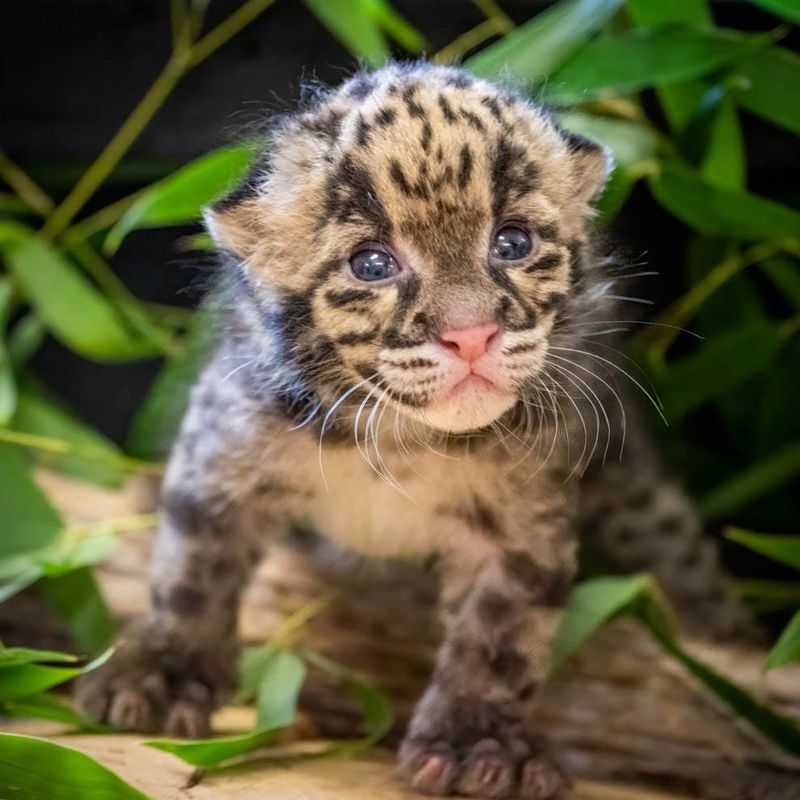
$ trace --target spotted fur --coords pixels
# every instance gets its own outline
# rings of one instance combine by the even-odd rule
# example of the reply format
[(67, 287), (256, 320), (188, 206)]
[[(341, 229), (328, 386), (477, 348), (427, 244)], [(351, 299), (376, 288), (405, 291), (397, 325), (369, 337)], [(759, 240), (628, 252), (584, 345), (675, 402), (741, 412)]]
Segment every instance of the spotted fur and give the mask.
[[(109, 663), (85, 678), (78, 695), (82, 709), (117, 726), (198, 735), (206, 730), (209, 711), (231, 685), (239, 592), (270, 541), (302, 518), (345, 547), (378, 557), (440, 557), (445, 637), (429, 688), (421, 700), (400, 755), (412, 785), (426, 793), (552, 799), (566, 783), (531, 735), (531, 703), (545, 674), (553, 627), (574, 573), (577, 530), (593, 527), (637, 569), (653, 561), (659, 547), (640, 543), (649, 528), (672, 541), (681, 532), (677, 563), (694, 575), (691, 592), (715, 609), (733, 607), (717, 573), (716, 557), (701, 547), (696, 523), (677, 489), (666, 490), (656, 470), (639, 470), (635, 454), (605, 473), (600, 464), (635, 434), (623, 420), (615, 364), (584, 336), (591, 325), (614, 319), (608, 280), (590, 242), (592, 207), (609, 171), (608, 156), (599, 146), (564, 133), (531, 102), (454, 69), (418, 64), (390, 66), (352, 79), (272, 127), (270, 148), (238, 190), (209, 210), (208, 224), (225, 256), (229, 312), (221, 329), (221, 344), (195, 389), (166, 476), (150, 613)], [(443, 384), (437, 333), (488, 319), (502, 328), (498, 372), (513, 398), (511, 405), (467, 408), (455, 423), (436, 411)], [(355, 280), (347, 258), (362, 242), (381, 242), (405, 265), (401, 280), (373, 285)], [(531, 254), (513, 264), (499, 265), (486, 256), (494, 229), (507, 219), (528, 224), (535, 242)], [(680, 595), (680, 582), (662, 570), (667, 587)], [(723, 616), (731, 632), (742, 618)]]

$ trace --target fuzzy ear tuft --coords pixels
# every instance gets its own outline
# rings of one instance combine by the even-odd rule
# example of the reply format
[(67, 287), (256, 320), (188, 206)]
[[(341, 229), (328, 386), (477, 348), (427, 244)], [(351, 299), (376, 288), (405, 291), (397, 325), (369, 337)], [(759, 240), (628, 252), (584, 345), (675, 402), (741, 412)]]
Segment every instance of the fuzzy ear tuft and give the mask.
[(204, 212), (204, 219), (206, 227), (220, 249), (226, 250), (244, 260), (252, 253), (259, 239), (262, 216), (260, 205), (262, 184), (268, 172), (269, 163), (268, 156), (264, 154), (257, 158), (240, 184), (227, 195), (219, 199)]
[(220, 249), (231, 252), (241, 260), (245, 260), (252, 254), (259, 240), (260, 221), (258, 211), (258, 198), (252, 196), (246, 199), (234, 201), (225, 198), (205, 210), (204, 221), (207, 229)]
[(576, 134), (561, 132), (569, 147), (577, 194), (584, 202), (593, 203), (601, 194), (614, 168), (614, 160), (610, 150), (606, 147)]

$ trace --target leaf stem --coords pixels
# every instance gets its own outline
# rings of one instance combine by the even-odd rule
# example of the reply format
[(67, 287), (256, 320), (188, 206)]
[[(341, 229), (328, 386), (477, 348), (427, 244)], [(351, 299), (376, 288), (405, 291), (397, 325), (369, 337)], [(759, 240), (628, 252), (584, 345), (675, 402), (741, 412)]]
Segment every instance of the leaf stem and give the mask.
[(434, 63), (445, 64), (452, 64), (458, 62), (463, 56), (476, 48), (492, 37), (506, 31), (495, 18), (490, 18), (471, 29), (460, 35), (450, 43), (437, 52), (431, 59)]
[(76, 456), (100, 463), (108, 464), (129, 472), (143, 474), (159, 476), (163, 475), (164, 468), (162, 464), (144, 461), (120, 454), (107, 452), (100, 449), (79, 447), (65, 440), (21, 432), (4, 427), (0, 427), (0, 441), (46, 452), (61, 454), (71, 453)]
[[(153, 118), (184, 75), (204, 60), (252, 21), (272, 4), (275, 0), (246, 0), (240, 7), (203, 37), (191, 46), (182, 45), (183, 35), (176, 43), (176, 48), (155, 80), (125, 121), (61, 203), (52, 213), (42, 229), (42, 234), (51, 239), (63, 232), (117, 165), (133, 143)], [(191, 33), (189, 26), (182, 26), (187, 32)]]
[(494, 20), (496, 23), (500, 32), (507, 33), (516, 27), (514, 22), (510, 17), (499, 5), (495, 0), (472, 0), (473, 4), (486, 16), (488, 20)]
[(44, 217), (52, 211), (54, 204), (51, 198), (0, 150), (0, 175), (17, 194), (29, 207)]
[(675, 327), (662, 327), (646, 329), (638, 338), (638, 344), (648, 348), (650, 357), (658, 361), (674, 341), (681, 329), (697, 312), (710, 296), (740, 271), (769, 257), (783, 249), (782, 244), (768, 243), (759, 243), (742, 252), (734, 254), (724, 259), (715, 266), (685, 294), (660, 314), (656, 321), (660, 324)]

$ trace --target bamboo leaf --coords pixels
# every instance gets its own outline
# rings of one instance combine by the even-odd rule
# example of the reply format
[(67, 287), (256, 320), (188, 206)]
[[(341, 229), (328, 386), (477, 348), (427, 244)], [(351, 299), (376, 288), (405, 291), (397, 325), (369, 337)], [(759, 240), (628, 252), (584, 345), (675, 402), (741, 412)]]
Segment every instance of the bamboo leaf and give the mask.
[(111, 230), (105, 240), (104, 248), (107, 253), (114, 253), (128, 234), (137, 229), (168, 226), (199, 220), (204, 208), (240, 182), (253, 160), (254, 145), (245, 143), (216, 150), (199, 158), (174, 172), (144, 191)]
[(756, 552), (800, 570), (800, 535), (780, 535), (756, 533), (739, 528), (732, 527), (725, 530), (727, 537), (736, 542), (743, 545)]
[[(667, 3), (660, 0), (627, 0), (626, 8), (637, 28), (652, 29), (677, 25), (687, 25), (699, 29), (713, 29), (713, 20), (706, 0), (671, 0)], [(695, 81), (686, 82), (663, 87), (656, 92), (670, 125), (675, 129), (681, 130), (695, 112), (704, 92), (704, 87)]]
[[(47, 397), (46, 393), (32, 381), (28, 381), (22, 386), (13, 425), (15, 429), (23, 432), (65, 441), (74, 447), (69, 452), (41, 454), (42, 463), (70, 475), (105, 486), (120, 487), (125, 476), (118, 462), (121, 452), (111, 441), (77, 419)], [(88, 458), (81, 455), (88, 453), (96, 457)]]
[(752, 695), (694, 657), (681, 646), (675, 634), (670, 611), (658, 588), (648, 575), (598, 578), (587, 581), (575, 587), (557, 636), (551, 665), (557, 667), (605, 621), (619, 614), (628, 613), (639, 618), (665, 650), (720, 699), (776, 745), (791, 753), (800, 754), (800, 729), (794, 721), (771, 710)]
[(787, 625), (776, 643), (765, 658), (764, 667), (765, 672), (800, 660), (800, 610), (798, 610)]
[(262, 669), (256, 693), (257, 727), (261, 730), (271, 730), (291, 725), (295, 718), (299, 693), (305, 677), (305, 665), (297, 655), (288, 650), (276, 649)]
[(260, 730), (250, 733), (189, 741), (169, 739), (155, 739), (144, 741), (144, 745), (173, 754), (185, 762), (201, 768), (210, 768), (274, 743), (276, 732)]
[(760, 268), (766, 273), (777, 288), (796, 310), (800, 310), (800, 262), (787, 256), (778, 255), (765, 260), (760, 264)]
[(586, 581), (574, 587), (560, 624), (551, 652), (550, 673), (557, 671), (566, 660), (600, 628), (608, 621), (627, 608), (646, 590), (650, 580), (647, 575), (635, 575), (623, 577), (602, 577)]
[(621, 0), (562, 0), (529, 21), (510, 32), (499, 41), (467, 60), (466, 67), (476, 75), (491, 78), (497, 78), (507, 74), (529, 82), (540, 82), (584, 44), (614, 16), (621, 4)]
[(557, 115), (558, 122), (567, 130), (604, 145), (611, 150), (617, 167), (636, 167), (656, 157), (657, 139), (652, 129), (640, 123), (614, 119), (580, 112), (563, 112)]
[(17, 403), (17, 388), (15, 378), (13, 372), (11, 359), (2, 341), (0, 339), (0, 425), (6, 426), (14, 414)]
[(80, 796), (96, 800), (148, 800), (147, 796), (123, 781), (109, 770), (83, 753), (44, 739), (7, 733), (0, 733), (0, 797), (22, 800), (74, 800)]
[(166, 739), (149, 740), (143, 744), (169, 752), (189, 763), (201, 767), (214, 767), (224, 762), (270, 744), (274, 741), (276, 731), (292, 724), (296, 714), (297, 700), (305, 675), (305, 667), (301, 659), (290, 651), (268, 645), (260, 648), (250, 648), (243, 660), (242, 671), (247, 693), (256, 693), (258, 730), (247, 734), (212, 738), (190, 742)]
[(701, 345), (697, 352), (670, 364), (663, 375), (659, 387), (659, 391), (668, 419), (673, 420), (679, 419), (699, 406), (713, 399), (722, 397), (751, 377), (768, 371), (773, 363), (784, 338), (778, 326), (762, 321), (754, 321), (732, 329)]
[(70, 725), (83, 730), (94, 730), (101, 729), (97, 725), (90, 723), (83, 719), (56, 695), (48, 693), (42, 693), (33, 696), (20, 698), (0, 703), (0, 714), (11, 717), (17, 717), (31, 719), (45, 719)]
[(74, 663), (78, 660), (75, 655), (58, 651), (41, 650), (21, 647), (5, 647), (0, 644), (0, 669), (7, 667), (41, 663)]
[(331, 34), (353, 54), (363, 58), (372, 66), (380, 66), (389, 56), (388, 46), (380, 27), (376, 23), (362, 1), (358, 0), (305, 0), (306, 5)]
[(795, 23), (800, 24), (800, 4), (795, 0), (751, 0), (751, 2), (776, 15)]
[(389, 36), (405, 49), (414, 53), (420, 53), (425, 47), (426, 43), (423, 35), (402, 17), (392, 5), (384, 0), (360, 0), (361, 6)]
[(49, 331), (69, 347), (84, 356), (99, 361), (115, 361), (137, 359), (157, 352), (155, 345), (136, 336), (127, 328), (108, 302), (70, 261), (53, 249), (29, 229), (16, 223), (0, 222), (0, 249), (10, 270)]
[(0, 563), (7, 558), (36, 550), (46, 546), (54, 540), (62, 526), (61, 518), (31, 477), (29, 463), (17, 450), (10, 446), (0, 444), (0, 519), (2, 523), (2, 535), (0, 539)]
[[(76, 644), (86, 653), (93, 654), (100, 652), (111, 645), (116, 631), (116, 626), (110, 610), (103, 597), (90, 569), (84, 566), (54, 577), (46, 577), (36, 586), (48, 604), (65, 623)], [(90, 554), (93, 561), (98, 560), (109, 551)]]
[(168, 360), (151, 386), (145, 399), (134, 417), (128, 437), (128, 450), (136, 457), (154, 459), (163, 458), (169, 450), (189, 402), (189, 392), (204, 364), (208, 358), (215, 342), (214, 310), (208, 304), (196, 311), (184, 340), (181, 354)]
[(800, 213), (773, 201), (753, 194), (712, 185), (706, 181), (697, 173), (676, 162), (664, 162), (659, 173), (649, 178), (649, 184), (656, 198), (667, 210), (690, 226), (704, 234), (744, 240), (777, 239), (800, 239)]
[(800, 472), (800, 443), (795, 442), (789, 445), (763, 461), (758, 462), (742, 473), (735, 476), (715, 489), (700, 501), (700, 510), (706, 518), (717, 518), (730, 514), (749, 503), (791, 480)]
[(544, 93), (547, 101), (562, 105), (587, 101), (609, 92), (629, 93), (652, 87), (660, 87), (703, 76), (723, 66), (739, 60), (752, 53), (755, 47), (763, 47), (761, 40), (736, 34), (678, 28), (666, 28), (655, 30), (633, 30), (607, 35), (594, 40), (578, 51), (551, 76)]
[(743, 79), (743, 86), (737, 94), (737, 100), (746, 109), (772, 122), (800, 135), (800, 103), (797, 96), (797, 88), (800, 84), (800, 56), (787, 49), (773, 46), (738, 66), (737, 72)]

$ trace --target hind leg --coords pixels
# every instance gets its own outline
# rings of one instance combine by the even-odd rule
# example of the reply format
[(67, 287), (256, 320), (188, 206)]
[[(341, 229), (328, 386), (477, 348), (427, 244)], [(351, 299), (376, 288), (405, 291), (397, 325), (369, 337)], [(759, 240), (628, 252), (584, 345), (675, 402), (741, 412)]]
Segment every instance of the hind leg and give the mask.
[(688, 632), (718, 640), (761, 639), (758, 626), (735, 592), (723, 569), (716, 544), (704, 534), (699, 514), (678, 481), (666, 474), (642, 432), (629, 429), (628, 443), (622, 459), (591, 470), (584, 476), (581, 497), (581, 527), (586, 542), (597, 543), (623, 570), (631, 572), (645, 571), (653, 574), (677, 611), (680, 621)]

